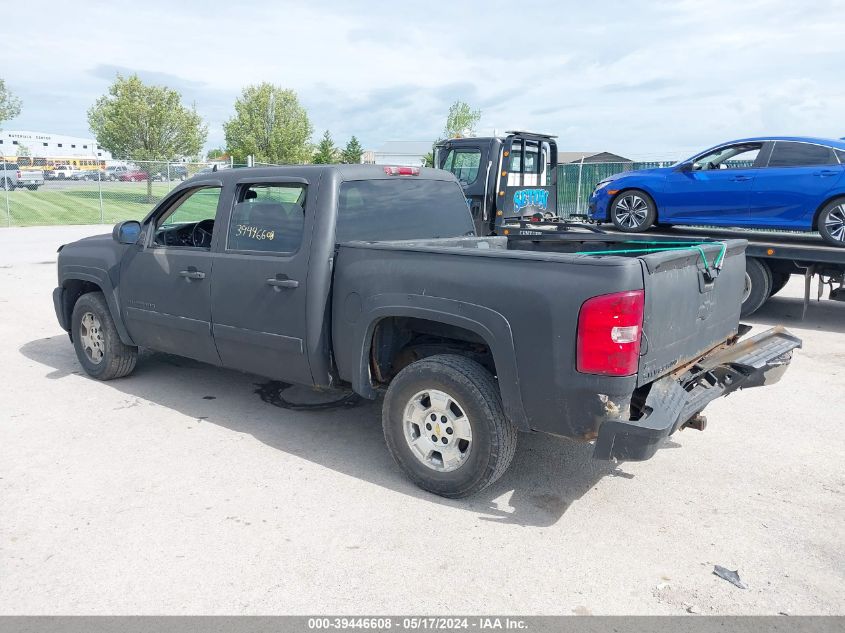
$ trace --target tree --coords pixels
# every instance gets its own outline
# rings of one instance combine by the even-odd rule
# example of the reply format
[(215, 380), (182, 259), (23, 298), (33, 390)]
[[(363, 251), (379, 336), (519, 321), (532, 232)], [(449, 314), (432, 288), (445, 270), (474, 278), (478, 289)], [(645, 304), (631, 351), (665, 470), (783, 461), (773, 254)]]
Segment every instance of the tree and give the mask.
[(21, 100), (15, 96), (6, 88), (4, 80), (0, 79), (0, 126), (5, 121), (13, 119), (19, 115), (21, 110)]
[[(125, 78), (118, 74), (107, 94), (99, 98), (88, 112), (89, 125), (99, 144), (118, 158), (142, 161), (158, 161), (198, 155), (207, 137), (208, 128), (193, 106), (189, 108), (182, 105), (180, 93), (167, 87), (144, 84), (136, 74)], [(152, 201), (152, 181), (148, 178), (148, 199)], [(149, 165), (146, 170), (152, 176), (156, 172)]]
[(312, 160), (313, 164), (329, 164), (335, 162), (336, 160), (335, 156), (337, 151), (334, 145), (330, 132), (326, 130), (321, 140), (318, 144)]
[(481, 117), (481, 110), (472, 110), (470, 106), (466, 103), (461, 101), (457, 101), (450, 106), (444, 131), (445, 138), (455, 138), (466, 137), (475, 135), (476, 127)]
[(28, 157), (32, 157), (31, 150), (28, 146), (23, 144), (18, 144), (17, 155), (19, 158)]
[(220, 148), (216, 148), (208, 151), (206, 156), (207, 160), (211, 160), (224, 159), (228, 158), (228, 155), (224, 149)]
[(305, 163), (310, 159), (311, 151), (309, 140), (313, 131), (306, 112), (300, 104), (294, 91), (265, 82), (261, 84), (248, 86), (243, 89), (241, 97), (235, 101), (235, 115), (224, 123), (224, 128), (227, 150), (234, 158), (235, 162), (245, 162), (248, 155), (253, 155), (256, 161), (277, 164)]
[(348, 164), (360, 164), (363, 153), (363, 148), (357, 138), (353, 135), (342, 152), (341, 157), (342, 162)]

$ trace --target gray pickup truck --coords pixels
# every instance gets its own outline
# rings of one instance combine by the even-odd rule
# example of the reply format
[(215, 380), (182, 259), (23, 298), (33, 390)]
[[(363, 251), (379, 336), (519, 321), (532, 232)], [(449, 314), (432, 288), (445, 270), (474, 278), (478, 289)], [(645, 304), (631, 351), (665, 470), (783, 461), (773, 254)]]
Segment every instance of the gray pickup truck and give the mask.
[(744, 241), (642, 246), (623, 236), (562, 231), (551, 240), (531, 234), (478, 238), (459, 183), (448, 172), (417, 168), (347, 165), (225, 170), (194, 177), (176, 187), (143, 221), (116, 224), (112, 234), (88, 238), (61, 247), (58, 259), (58, 284), (53, 297), (59, 323), (69, 333), (82, 367), (101, 381), (127, 376), (135, 366), (139, 346), (297, 384), (349, 389), (371, 400), (384, 393), (383, 424), (386, 443), (399, 466), (422, 488), (451, 498), (476, 493), (502, 475), (514, 455), (518, 431), (551, 433), (593, 443), (597, 459), (643, 460), (652, 456), (663, 439), (684, 426), (703, 428), (700, 412), (711, 400), (740, 388), (773, 383), (781, 377), (800, 341), (779, 327), (740, 341), (739, 311), (744, 282)]
[(18, 188), (25, 188), (34, 191), (44, 184), (44, 174), (43, 170), (37, 169), (24, 169), (23, 171), (17, 163), (6, 163), (0, 162), (0, 189), (11, 190)]

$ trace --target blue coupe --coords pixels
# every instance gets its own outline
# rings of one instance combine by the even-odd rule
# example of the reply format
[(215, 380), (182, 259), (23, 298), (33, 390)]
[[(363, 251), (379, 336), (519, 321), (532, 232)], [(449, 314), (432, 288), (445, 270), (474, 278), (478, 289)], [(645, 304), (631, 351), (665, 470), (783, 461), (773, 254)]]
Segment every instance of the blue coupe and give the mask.
[(718, 145), (671, 167), (619, 173), (598, 183), (590, 198), (589, 217), (596, 222), (611, 222), (622, 232), (642, 232), (654, 225), (702, 225), (800, 231), (818, 231), (825, 242), (845, 248), (845, 140), (797, 137), (760, 137), (740, 140)]

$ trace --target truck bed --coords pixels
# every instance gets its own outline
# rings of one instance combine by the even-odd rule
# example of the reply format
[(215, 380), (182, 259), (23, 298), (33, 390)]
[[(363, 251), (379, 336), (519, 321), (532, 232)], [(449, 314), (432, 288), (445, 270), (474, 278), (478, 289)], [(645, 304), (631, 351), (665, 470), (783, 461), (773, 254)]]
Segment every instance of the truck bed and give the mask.
[[(350, 303), (377, 314), (381, 306), (411, 302), (441, 319), (452, 312), (496, 331), (492, 338), (509, 337), (516, 356), (513, 374), (496, 365), (503, 391), (511, 380), (525, 411), (509, 411), (512, 419), (526, 418), (528, 427), (570, 436), (589, 437), (597, 430), (590, 421), (606, 413), (606, 406), (629, 406), (624, 402), (613, 404), (615, 396), (631, 392), (695, 360), (737, 334), (744, 277), (744, 240), (713, 242), (696, 247), (671, 245), (656, 249), (608, 234), (560, 234), (554, 239), (512, 239), (502, 236), (382, 242), (359, 242), (340, 245), (336, 261), (333, 305), (336, 314), (348, 311)], [(576, 334), (580, 307), (593, 296), (644, 289), (645, 307), (639, 369), (635, 376), (615, 377), (580, 374), (575, 369)], [(347, 336), (335, 326), (334, 347), (340, 375), (352, 375), (353, 350), (344, 349), (345, 340), (355, 341), (358, 336)]]

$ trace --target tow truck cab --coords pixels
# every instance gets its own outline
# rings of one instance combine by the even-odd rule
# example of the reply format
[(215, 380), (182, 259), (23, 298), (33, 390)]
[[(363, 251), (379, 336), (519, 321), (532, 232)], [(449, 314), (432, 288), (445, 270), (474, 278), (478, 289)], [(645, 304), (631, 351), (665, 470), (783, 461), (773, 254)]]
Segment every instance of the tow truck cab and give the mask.
[(538, 216), (542, 218), (556, 216), (557, 145), (554, 136), (522, 131), (508, 131), (506, 137), (455, 138), (439, 142), (435, 147), (434, 167), (452, 172), (459, 180), (466, 196), (478, 235), (496, 235), (505, 220), (517, 218), (526, 219)]

